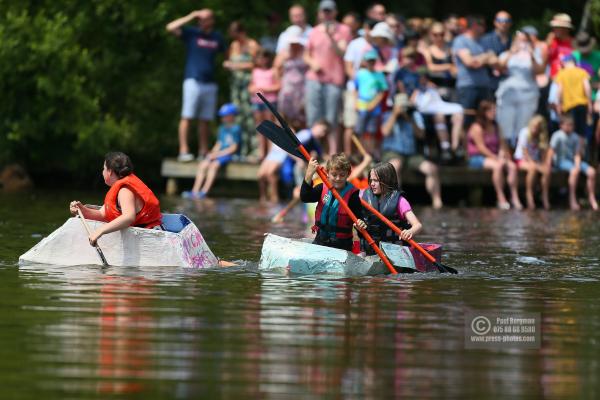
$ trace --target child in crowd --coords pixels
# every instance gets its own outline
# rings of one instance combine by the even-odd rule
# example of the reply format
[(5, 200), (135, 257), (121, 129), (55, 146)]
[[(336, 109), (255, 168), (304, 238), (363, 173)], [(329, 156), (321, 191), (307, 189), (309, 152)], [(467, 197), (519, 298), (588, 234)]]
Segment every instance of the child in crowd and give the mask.
[(559, 115), (566, 114), (571, 115), (574, 125), (574, 130), (581, 139), (583, 145), (587, 133), (588, 119), (591, 119), (592, 111), (591, 88), (590, 77), (585, 70), (577, 66), (574, 58), (571, 54), (561, 57), (561, 63), (563, 67), (557, 74), (554, 79), (558, 88), (558, 107), (557, 111)]
[(554, 154), (553, 164), (558, 170), (569, 172), (568, 184), (569, 188), (569, 202), (571, 210), (579, 210), (580, 208), (576, 196), (577, 182), (580, 171), (587, 176), (587, 187), (589, 203), (593, 210), (598, 210), (598, 205), (595, 196), (595, 179), (596, 171), (582, 159), (582, 150), (581, 141), (574, 133), (574, 119), (570, 116), (566, 115), (561, 118), (560, 130), (554, 132), (550, 141), (550, 145)]
[[(290, 157), (287, 152), (275, 145), (273, 145), (267, 156), (262, 162), (259, 168), (258, 175), (260, 201), (263, 202), (269, 201), (275, 203), (279, 201), (278, 189), (279, 171), (284, 163), (286, 163)], [(315, 156), (321, 152), (319, 141), (326, 136), (329, 130), (329, 123), (325, 120), (319, 120), (309, 129), (305, 129), (297, 133), (297, 138), (309, 152), (315, 152)]]
[[(273, 67), (273, 53), (263, 49), (256, 54), (255, 67), (252, 71), (252, 75), (248, 90), (252, 96), (252, 105), (253, 113), (256, 125), (265, 120), (270, 120), (274, 121), (274, 117), (265, 105), (256, 94), (258, 92), (262, 93), (269, 102), (275, 106), (278, 99), (278, 92), (280, 89), (280, 83), (277, 69)], [(259, 143), (258, 156), (262, 161), (268, 153), (270, 147), (270, 143), (263, 135), (259, 135), (258, 145)]]
[(498, 126), (495, 121), (496, 115), (496, 107), (494, 103), (485, 100), (480, 103), (478, 108), (475, 122), (469, 127), (468, 134), (467, 152), (469, 157), (468, 163), (470, 168), (492, 170), (492, 181), (496, 192), (498, 209), (508, 210), (511, 206), (508, 202), (504, 193), (504, 172), (507, 172), (507, 182), (510, 188), (512, 206), (518, 210), (523, 209), (518, 194), (518, 181), (517, 166), (512, 160), (508, 151), (508, 147), (499, 132)]
[(382, 147), (383, 153), (382, 160), (387, 161), (394, 167), (398, 178), (403, 167), (418, 170), (426, 176), (426, 188), (432, 199), (432, 206), (437, 209), (442, 208), (441, 189), (438, 168), (434, 163), (426, 159), (417, 152), (416, 137), (424, 137), (424, 126), (421, 114), (409, 111), (409, 101), (406, 94), (400, 93), (395, 96), (393, 110), (384, 114), (382, 133), (384, 137)]
[(517, 164), (519, 169), (527, 172), (526, 179), (526, 197), (528, 209), (532, 210), (536, 208), (533, 192), (536, 176), (539, 172), (541, 176), (542, 200), (543, 206), (546, 210), (550, 209), (549, 196), (549, 190), (552, 153), (548, 146), (548, 131), (544, 117), (538, 114), (533, 117), (525, 128), (521, 129), (518, 136), (514, 159)]
[(194, 183), (191, 191), (184, 191), (181, 197), (195, 199), (201, 199), (207, 196), (215, 180), (218, 170), (232, 160), (234, 155), (238, 154), (241, 147), (241, 127), (234, 122), (237, 114), (237, 107), (232, 103), (226, 103), (219, 109), (218, 113), (222, 123), (219, 128), (217, 140), (213, 148), (207, 155), (204, 160), (199, 163)]
[(378, 53), (374, 49), (366, 52), (363, 58), (364, 67), (358, 70), (355, 80), (358, 98), (356, 105), (358, 113), (358, 121), (356, 127), (356, 131), (357, 135), (361, 136), (365, 133), (364, 140), (367, 151), (371, 153), (375, 150), (375, 135), (378, 130), (379, 119), (382, 109), (382, 102), (385, 93), (388, 89), (388, 85), (384, 74), (380, 71), (375, 71), (375, 64), (378, 58)]
[[(398, 179), (395, 169), (392, 164), (385, 162), (376, 165), (369, 173), (369, 188), (363, 193), (362, 198), (402, 230), (400, 237), (401, 240), (407, 241), (413, 238), (422, 228), (422, 224), (412, 210), (411, 206), (404, 196), (403, 192), (398, 189)], [(383, 222), (373, 214), (365, 209), (365, 221), (367, 225), (367, 230), (377, 243), (382, 242), (398, 243), (398, 236)], [(369, 254), (373, 254), (371, 247), (362, 239), (361, 244), (362, 250)]]
[[(463, 107), (457, 103), (448, 102), (443, 99), (436, 86), (429, 79), (427, 73), (422, 73), (420, 77), (419, 85), (413, 93), (411, 99), (419, 112), (424, 115), (432, 115), (434, 122), (434, 127), (440, 144), (441, 152), (441, 160), (448, 163), (452, 158), (451, 150), (457, 158), (464, 158), (464, 151), (461, 143), (463, 136)], [(450, 116), (452, 125), (451, 140), (451, 144), (446, 123), (446, 116)]]
[[(323, 182), (313, 187), (311, 182), (319, 164), (315, 158), (311, 158), (308, 164), (300, 194), (301, 201), (305, 203), (317, 202), (313, 232), (316, 231), (315, 244), (351, 251), (353, 243), (352, 234), (353, 222), (348, 214)], [(327, 162), (326, 167), (327, 177), (333, 186), (348, 205), (351, 210), (358, 219), (356, 225), (365, 230), (367, 226), (362, 219), (362, 206), (360, 202), (358, 189), (346, 181), (351, 171), (351, 165), (348, 159), (342, 152), (332, 156)]]

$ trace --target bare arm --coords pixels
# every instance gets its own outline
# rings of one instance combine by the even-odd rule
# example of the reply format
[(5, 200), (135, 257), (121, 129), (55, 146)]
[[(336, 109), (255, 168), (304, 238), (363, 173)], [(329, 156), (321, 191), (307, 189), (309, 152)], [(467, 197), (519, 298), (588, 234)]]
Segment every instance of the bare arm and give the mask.
[(411, 239), (422, 230), (422, 225), (421, 223), (412, 210), (406, 213), (405, 216), (406, 220), (412, 225), (410, 229), (403, 230), (401, 234), (400, 233), (400, 238), (404, 240), (409, 240)]
[(433, 62), (433, 58), (430, 49), (426, 48), (422, 53), (426, 61), (427, 70), (431, 72), (452, 72), (453, 64), (451, 63), (437, 64)]
[(468, 49), (461, 49), (456, 52), (456, 55), (466, 67), (471, 68), (481, 68), (484, 64), (482, 58), (479, 56), (473, 56)]
[(395, 124), (397, 119), (401, 112), (401, 108), (395, 106), (392, 112), (389, 116), (385, 121), (381, 128), (383, 136), (388, 136), (392, 133), (394, 125)]
[(204, 14), (204, 10), (196, 10), (198, 11), (193, 11), (189, 14), (185, 16), (172, 21), (166, 25), (166, 30), (170, 33), (175, 34), (173, 35), (179, 36), (182, 34), (181, 27), (187, 24), (196, 18), (201, 18)]
[(100, 221), (105, 221), (105, 212), (104, 205), (97, 209), (88, 207), (84, 205), (79, 201), (72, 201), (70, 204), (70, 211), (73, 216), (77, 215), (77, 209), (81, 210), (82, 214), (85, 219)]
[(135, 221), (136, 213), (136, 205), (135, 194), (129, 189), (125, 187), (119, 190), (118, 199), (121, 208), (121, 215), (113, 220), (103, 225), (94, 231), (90, 237), (90, 242), (93, 246), (102, 235), (129, 227)]
[(235, 143), (223, 149), (212, 151), (209, 156), (210, 160), (214, 160), (220, 157), (231, 155), (235, 153), (238, 149), (238, 145), (239, 144)]

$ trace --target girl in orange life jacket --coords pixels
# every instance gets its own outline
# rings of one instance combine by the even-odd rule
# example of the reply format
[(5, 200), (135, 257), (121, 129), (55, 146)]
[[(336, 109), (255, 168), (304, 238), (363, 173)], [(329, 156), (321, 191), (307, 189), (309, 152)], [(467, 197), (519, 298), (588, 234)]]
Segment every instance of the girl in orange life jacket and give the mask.
[[(323, 182), (312, 188), (312, 178), (318, 166), (316, 159), (312, 158), (308, 164), (307, 169), (300, 193), (300, 200), (306, 203), (317, 202), (317, 207), (315, 215), (315, 225), (312, 232), (316, 231), (315, 244), (352, 251), (352, 232), (353, 224), (350, 217), (332, 194)], [(357, 189), (347, 181), (351, 168), (350, 163), (344, 154), (340, 153), (332, 156), (328, 161), (326, 166), (327, 176), (332, 185), (338, 192), (358, 219), (356, 225), (363, 229), (367, 227), (362, 218), (362, 208)]]
[[(401, 240), (408, 241), (422, 229), (422, 224), (416, 216), (407, 200), (403, 196), (403, 192), (398, 189), (398, 180), (396, 171), (392, 164), (387, 162), (377, 164), (369, 173), (369, 188), (362, 193), (362, 198), (397, 226), (403, 230), (400, 236)], [(398, 242), (398, 237), (388, 226), (367, 210), (365, 210), (365, 221), (367, 224), (367, 230), (376, 242)], [(361, 248), (368, 254), (374, 254), (369, 245), (363, 240), (361, 240)]]
[(71, 215), (77, 215), (77, 209), (82, 210), (83, 218), (107, 222), (107, 223), (95, 230), (89, 237), (90, 244), (95, 245), (97, 240), (104, 234), (114, 232), (132, 226), (148, 228), (153, 228), (161, 224), (161, 214), (158, 200), (151, 190), (133, 173), (133, 166), (129, 157), (122, 152), (111, 152), (106, 154), (102, 173), (105, 182), (110, 188), (105, 197), (104, 204), (99, 210), (87, 207), (78, 201), (71, 201), (70, 206)]

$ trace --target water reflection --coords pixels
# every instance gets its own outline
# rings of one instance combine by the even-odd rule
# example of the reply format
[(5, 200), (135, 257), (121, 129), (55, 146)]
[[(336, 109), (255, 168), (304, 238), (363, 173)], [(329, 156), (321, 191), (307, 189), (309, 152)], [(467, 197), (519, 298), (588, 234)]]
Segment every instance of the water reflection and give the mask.
[[(329, 279), (261, 274), (255, 270), (264, 231), (295, 237), (303, 235), (302, 209), (294, 209), (282, 225), (269, 223), (276, 210), (247, 201), (174, 202), (165, 202), (170, 211), (185, 211), (201, 229), (215, 253), (224, 258), (246, 260), (242, 267), (231, 270), (193, 271), (174, 268), (76, 267), (40, 266), (0, 268), (0, 288), (3, 294), (0, 369), (10, 371), (21, 365), (3, 389), (3, 398), (43, 392), (45, 399), (126, 397), (161, 398), (304, 399), (327, 398), (355, 399), (410, 398), (488, 398), (497, 392), (508, 398), (596, 398), (599, 391), (600, 306), (597, 301), (599, 271), (598, 252), (600, 230), (594, 220), (585, 213), (553, 212), (514, 213), (480, 209), (416, 210), (427, 227), (422, 240), (444, 243), (444, 262), (462, 271), (460, 275), (414, 274), (395, 279), (380, 277)], [(530, 351), (508, 347), (488, 350), (466, 350), (464, 344), (464, 317), (466, 310), (542, 313), (542, 347)], [(20, 227), (20, 234), (29, 235), (40, 227)]]

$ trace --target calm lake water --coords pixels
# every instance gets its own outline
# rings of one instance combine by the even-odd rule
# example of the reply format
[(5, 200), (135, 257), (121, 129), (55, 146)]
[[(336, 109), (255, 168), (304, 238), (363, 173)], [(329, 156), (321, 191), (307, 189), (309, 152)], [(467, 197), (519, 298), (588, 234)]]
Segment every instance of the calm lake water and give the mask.
[[(230, 270), (194, 271), (173, 268), (65, 267), (55, 266), (17, 267), (17, 257), (63, 223), (68, 216), (67, 203), (74, 198), (97, 204), (102, 195), (43, 193), (0, 199), (0, 398), (86, 399), (95, 398), (355, 399), (414, 398), (548, 398), (553, 399), (600, 398), (600, 233), (599, 214), (561, 210), (546, 212), (502, 212), (492, 209), (415, 209), (427, 228), (419, 240), (444, 243), (444, 263), (460, 270), (460, 275), (414, 274), (394, 279), (383, 277), (331, 279), (260, 274), (256, 269), (264, 231), (299, 238), (305, 229), (299, 206), (283, 224), (274, 225), (269, 222), (278, 207), (264, 207), (250, 200), (209, 200), (202, 203), (162, 198), (165, 211), (184, 212), (197, 224), (216, 255), (240, 262), (244, 266)], [(542, 343), (529, 350), (509, 343), (481, 349), (466, 348), (466, 316), (468, 312), (521, 316), (537, 312)]]

